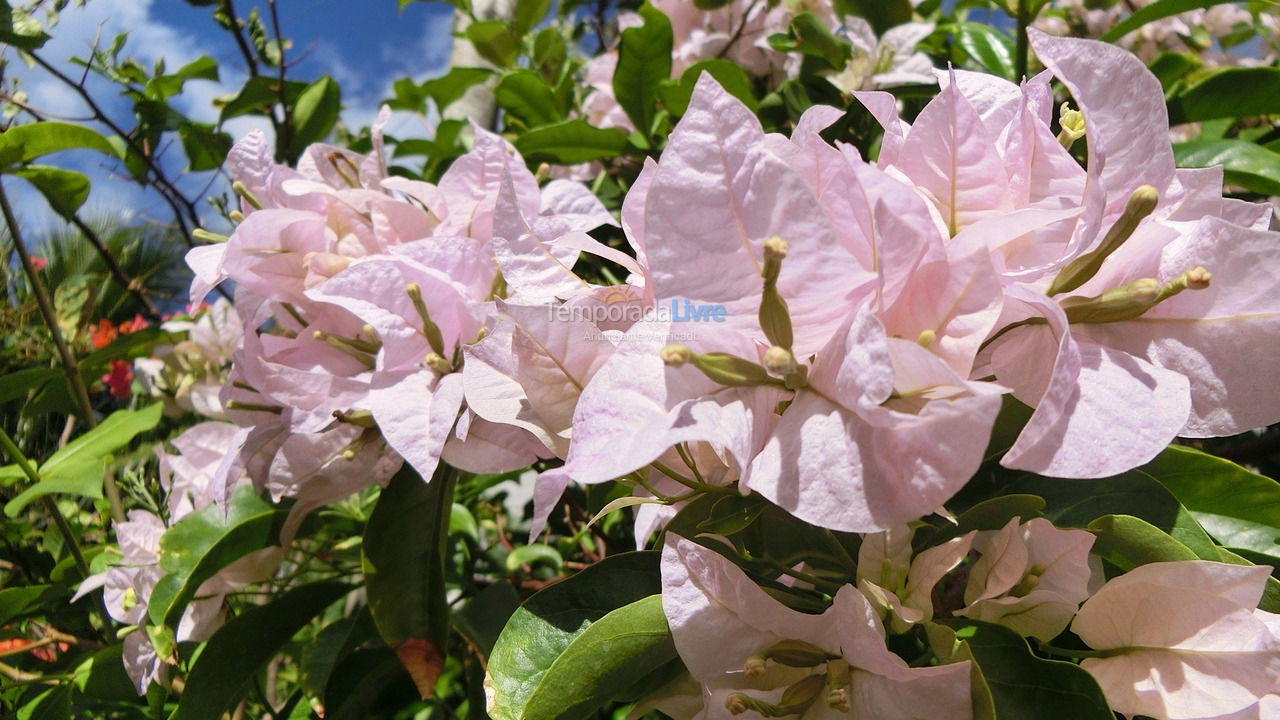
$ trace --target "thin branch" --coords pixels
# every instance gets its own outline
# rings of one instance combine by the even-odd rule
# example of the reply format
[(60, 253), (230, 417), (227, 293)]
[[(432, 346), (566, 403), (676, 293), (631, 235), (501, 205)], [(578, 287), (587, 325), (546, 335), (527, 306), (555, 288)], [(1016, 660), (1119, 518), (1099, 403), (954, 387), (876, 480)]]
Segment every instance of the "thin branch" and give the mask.
[(99, 254), (113, 278), (142, 304), (145, 312), (151, 320), (157, 322), (162, 319), (160, 314), (148, 296), (146, 289), (138, 279), (129, 277), (120, 266), (109, 249), (95, 231), (76, 215), (72, 214), (70, 219)]
[(291, 163), (295, 159), (292, 153), (293, 130), (291, 109), (287, 100), (285, 43), (281, 30), (276, 0), (267, 0), (272, 23), (272, 31), (275, 37), (279, 54), (279, 67), (277, 92), (283, 115), (282, 121), (280, 125), (279, 146), (282, 151), (283, 159)]
[(0, 183), (0, 209), (10, 230), (10, 236), (26, 275), (31, 283), (38, 306), (58, 353), (61, 363), (73, 390), (73, 394), (78, 404), (82, 420), (91, 429), (96, 423), (86, 387), (75, 357), (62, 335), (53, 304), (38, 272), (33, 265), (19, 226), (10, 204), (2, 183)]
[(241, 53), (247, 65), (250, 76), (259, 76), (259, 70), (256, 58), (243, 35), (233, 4), (233, 0), (223, 0), (223, 10), (230, 20), (232, 34)]
[[(194, 241), (190, 236), (191, 225), (199, 223), (199, 215), (194, 204), (182, 194), (157, 165), (151, 155), (138, 145), (136, 140), (120, 126), (111, 119), (83, 85), (76, 82), (33, 51), (28, 53), (35, 62), (57, 79), (77, 93), (89, 107), (95, 119), (105, 125), (114, 133), (125, 141), (131, 150), (141, 157), (154, 177), (157, 189), (173, 209), (185, 242), (190, 246), (194, 246)], [(185, 209), (186, 219), (181, 215)]]

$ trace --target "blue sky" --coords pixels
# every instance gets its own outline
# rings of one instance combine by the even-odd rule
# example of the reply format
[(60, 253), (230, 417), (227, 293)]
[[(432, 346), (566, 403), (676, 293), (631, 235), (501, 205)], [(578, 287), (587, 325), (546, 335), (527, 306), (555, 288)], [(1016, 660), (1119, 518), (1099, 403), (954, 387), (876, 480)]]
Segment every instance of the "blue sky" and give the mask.
[[(406, 75), (421, 79), (444, 71), (452, 41), (448, 31), (452, 8), (444, 2), (415, 2), (398, 11), (396, 0), (279, 0), (282, 29), (293, 44), (287, 56), (302, 59), (289, 75), (306, 81), (327, 73), (337, 79), (343, 91), (343, 121), (356, 128), (368, 124), (395, 78)], [(119, 32), (129, 32), (125, 53), (149, 66), (160, 57), (171, 70), (201, 55), (210, 55), (221, 64), (221, 82), (193, 81), (174, 105), (198, 121), (213, 122), (218, 116), (210, 101), (238, 90), (245, 77), (244, 65), (229, 36), (214, 24), (209, 7), (193, 7), (182, 0), (89, 0), (83, 7), (66, 9), (41, 55), (77, 78), (81, 69), (69, 63), (73, 56), (84, 56), (98, 33), (107, 42)], [(52, 159), (53, 163), (87, 173), (94, 185), (83, 214), (116, 213), (127, 207), (140, 220), (168, 221), (168, 210), (161, 200), (113, 173), (109, 162), (91, 153), (66, 152)], [(8, 72), (19, 77), (31, 105), (61, 115), (76, 117), (87, 114), (81, 100), (38, 68), (28, 69), (12, 56)], [(17, 179), (5, 179), (23, 223), (35, 235), (53, 221), (42, 200)], [(108, 83), (91, 79), (90, 88), (122, 126), (132, 127), (129, 105)], [(395, 120), (390, 131), (398, 136), (424, 136), (430, 131), (421, 118), (404, 115)], [(235, 137), (268, 124), (263, 117), (242, 117), (229, 122), (225, 128)], [(185, 175), (181, 184), (193, 194), (201, 193), (213, 178), (211, 173)], [(165, 159), (165, 168), (176, 176), (186, 165), (179, 148), (174, 148)], [(236, 11), (242, 18), (257, 4), (265, 20), (268, 16), (265, 1), (237, 0)]]

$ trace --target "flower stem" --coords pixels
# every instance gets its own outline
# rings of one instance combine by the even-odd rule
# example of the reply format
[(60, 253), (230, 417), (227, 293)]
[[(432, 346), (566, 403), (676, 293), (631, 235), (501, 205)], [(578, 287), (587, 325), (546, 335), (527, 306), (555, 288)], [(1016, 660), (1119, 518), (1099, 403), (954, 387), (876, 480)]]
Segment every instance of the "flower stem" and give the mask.
[[(47, 289), (33, 264), (3, 185), (0, 182), (0, 209), (9, 228), (11, 238), (25, 272), (32, 286), (40, 312), (55, 346), (65, 373), (71, 386), (83, 421), (88, 428), (94, 428), (96, 423), (84, 380), (74, 355), (63, 337), (58, 324), (55, 310)], [(124, 522), (125, 517), (118, 490), (113, 477), (108, 474), (104, 478), (105, 489), (110, 503), (112, 517), (115, 522)]]

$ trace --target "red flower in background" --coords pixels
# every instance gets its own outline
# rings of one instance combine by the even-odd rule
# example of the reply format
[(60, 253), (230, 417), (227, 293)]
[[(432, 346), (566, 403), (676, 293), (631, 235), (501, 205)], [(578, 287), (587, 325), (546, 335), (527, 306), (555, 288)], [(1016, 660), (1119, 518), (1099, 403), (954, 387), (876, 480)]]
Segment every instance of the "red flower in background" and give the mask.
[(36, 271), (41, 271), (48, 265), (48, 261), (46, 258), (39, 256), (31, 256), (30, 259), (32, 265)]
[(90, 330), (90, 341), (95, 349), (101, 349), (107, 346), (117, 337), (118, 332), (108, 319), (102, 319)]
[(120, 334), (128, 334), (136, 332), (148, 327), (149, 322), (143, 318), (140, 314), (135, 314), (135, 318), (121, 322), (117, 328)]
[(102, 382), (107, 385), (111, 395), (118, 398), (128, 398), (132, 395), (131, 384), (134, 376), (131, 363), (125, 360), (112, 359), (110, 372), (102, 377)]

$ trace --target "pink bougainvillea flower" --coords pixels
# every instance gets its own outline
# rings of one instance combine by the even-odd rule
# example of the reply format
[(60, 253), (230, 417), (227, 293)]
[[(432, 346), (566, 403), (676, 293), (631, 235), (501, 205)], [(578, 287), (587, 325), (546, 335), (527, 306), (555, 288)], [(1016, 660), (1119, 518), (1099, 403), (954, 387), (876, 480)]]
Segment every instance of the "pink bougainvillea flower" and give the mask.
[(1105, 657), (1084, 659), (1081, 665), (1097, 679), (1113, 709), (1127, 716), (1144, 715), (1164, 720), (1196, 720), (1256, 711), (1264, 699), (1280, 691), (1280, 623), (1275, 615), (1257, 609), (1270, 568), (1197, 561), (1150, 563), (1111, 580), (1083, 605), (1070, 628), (1091, 648), (1106, 652)]
[(1048, 641), (1060, 634), (1070, 622), (1081, 602), (1089, 597), (1094, 578), (1102, 575), (1090, 566), (1090, 554), (1095, 538), (1092, 533), (1081, 530), (1060, 530), (1041, 517), (1025, 523), (1014, 517), (1001, 531), (980, 533), (972, 546), (981, 556), (971, 568), (964, 598), (967, 606), (955, 614), (1007, 626), (1023, 635)]
[[(804, 718), (849, 717), (859, 720), (887, 717), (910, 719), (972, 717), (968, 662), (913, 669), (886, 647), (884, 629), (866, 599), (852, 586), (844, 586), (835, 596), (833, 605), (821, 615), (809, 615), (792, 610), (767, 594), (737, 567), (717, 553), (682, 538), (669, 537), (662, 556), (663, 603), (676, 648), (694, 680), (702, 685), (703, 712), (696, 717), (708, 720), (730, 718), (752, 710), (768, 717), (786, 714)], [(807, 654), (808, 659), (780, 664), (770, 659), (770, 653), (783, 642), (798, 656)], [(789, 691), (790, 706), (779, 709), (783, 693)]]
[(969, 552), (975, 533), (971, 532), (920, 552), (913, 559), (911, 542), (915, 531), (909, 526), (902, 526), (885, 531), (864, 536), (859, 551), (856, 578), (858, 588), (894, 632), (906, 632), (912, 625), (931, 620), (934, 614), (933, 591), (938, 582), (961, 563)]

